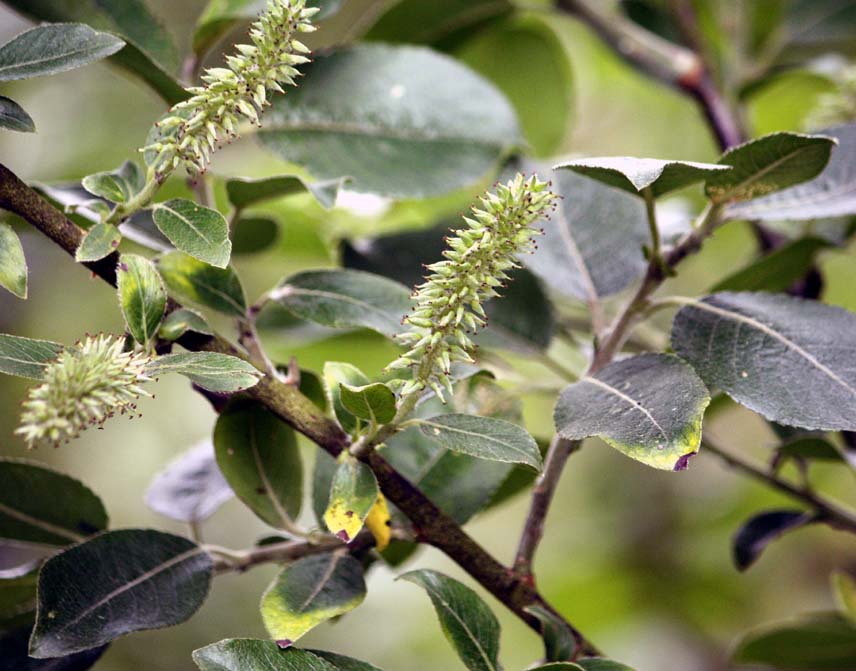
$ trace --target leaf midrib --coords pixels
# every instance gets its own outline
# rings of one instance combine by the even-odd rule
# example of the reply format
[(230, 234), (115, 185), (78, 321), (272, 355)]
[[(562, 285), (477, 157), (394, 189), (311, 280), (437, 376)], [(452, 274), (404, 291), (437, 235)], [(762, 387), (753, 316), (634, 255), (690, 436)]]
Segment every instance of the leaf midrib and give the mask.
[(490, 434), (479, 433), (451, 426), (447, 424), (421, 419), (418, 424), (429, 427), (438, 428), (450, 432), (471, 436), (486, 440), (508, 448), (513, 452), (520, 455), (525, 458), (524, 463), (531, 464), (530, 456), (524, 448), (519, 448), (512, 443), (507, 443), (500, 439)]

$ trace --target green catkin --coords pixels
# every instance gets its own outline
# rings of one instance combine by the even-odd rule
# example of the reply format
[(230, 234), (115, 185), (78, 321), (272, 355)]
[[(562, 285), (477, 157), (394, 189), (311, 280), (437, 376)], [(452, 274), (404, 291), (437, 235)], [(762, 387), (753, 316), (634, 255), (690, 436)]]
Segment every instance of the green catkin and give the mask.
[(442, 401), (445, 391), (452, 393), (450, 369), (454, 362), (473, 362), (472, 354), (475, 348), (470, 336), (488, 322), (482, 303), (495, 296), (508, 278), (508, 271), (519, 267), (517, 255), (535, 249), (534, 237), (542, 232), (531, 225), (544, 218), (557, 196), (549, 190), (549, 184), (541, 181), (534, 175), (527, 179), (519, 174), (505, 185), (497, 185), (495, 193), (488, 192), (464, 219), (467, 227), (453, 231), (446, 239), (448, 247), (443, 253), (445, 259), (426, 267), (431, 273), (414, 291), (415, 307), (402, 321), (411, 327), (406, 333), (397, 336), (398, 341), (410, 350), (389, 365), (390, 369), (412, 368), (414, 377), (402, 386), (400, 393), (403, 398), (430, 386)]
[(150, 164), (160, 182), (181, 165), (193, 176), (205, 172), (211, 156), (223, 139), (235, 139), (240, 122), (247, 121), (259, 125), (259, 118), (272, 92), (284, 93), (283, 85), (295, 85), (295, 78), (300, 75), (296, 67), (309, 61), (309, 49), (295, 37), (315, 30), (309, 19), (320, 10), (306, 6), (306, 0), (269, 0), (265, 12), (252, 24), (249, 34), (252, 45), (236, 45), (236, 53), (226, 57), (228, 67), (207, 69), (201, 78), (205, 86), (186, 89), (193, 97), (174, 106), (166, 117), (156, 124), (154, 141), (140, 151), (156, 153)]
[(136, 408), (135, 401), (142, 396), (150, 396), (140, 385), (151, 380), (144, 372), (149, 359), (145, 354), (123, 351), (125, 339), (106, 335), (88, 336), (74, 347), (64, 349), (56, 360), (46, 366), (42, 383), (30, 389), (27, 400), (23, 404), (20, 426), (14, 433), (23, 437), (30, 448), (43, 444), (58, 445), (76, 438), (84, 430), (92, 426), (100, 426), (115, 414), (135, 414)]

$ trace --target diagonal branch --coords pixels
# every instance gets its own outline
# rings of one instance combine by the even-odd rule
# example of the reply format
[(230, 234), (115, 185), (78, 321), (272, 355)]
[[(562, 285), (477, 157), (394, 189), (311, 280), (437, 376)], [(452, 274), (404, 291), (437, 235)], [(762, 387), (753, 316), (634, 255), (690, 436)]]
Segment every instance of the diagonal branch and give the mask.
[[(540, 606), (565, 621), (535, 588), (531, 581), (512, 572), (486, 551), (454, 521), (378, 454), (374, 452), (362, 458), (373, 469), (382, 493), (411, 520), (417, 541), (434, 546), (448, 556), (529, 626), (540, 633), (542, 623), (525, 610), (532, 605)], [(257, 385), (245, 392), (335, 457), (349, 446), (349, 436), (296, 388), (265, 375)], [(20, 216), (73, 256), (85, 236), (83, 231), (4, 166), (0, 163), (0, 207)], [(177, 341), (188, 350), (221, 352), (246, 359), (245, 355), (221, 337), (187, 334)], [(115, 285), (118, 253), (114, 252), (100, 261), (84, 265), (108, 283)], [(577, 644), (578, 654), (590, 655), (597, 654), (596, 648), (571, 623), (566, 623)], [(171, 301), (169, 309), (174, 310), (181, 306)]]

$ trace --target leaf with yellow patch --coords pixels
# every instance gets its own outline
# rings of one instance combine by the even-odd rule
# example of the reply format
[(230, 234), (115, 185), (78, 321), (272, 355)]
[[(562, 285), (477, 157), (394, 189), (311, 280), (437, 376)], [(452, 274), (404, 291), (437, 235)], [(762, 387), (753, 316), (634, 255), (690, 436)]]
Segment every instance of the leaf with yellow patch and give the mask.
[(328, 506), (324, 515), (324, 521), (330, 531), (346, 542), (353, 540), (360, 531), (378, 496), (378, 486), (374, 474), (368, 466), (345, 453), (341, 459), (333, 478)]
[(391, 518), (386, 500), (383, 494), (379, 492), (375, 502), (368, 514), (365, 520), (365, 525), (374, 536), (376, 548), (379, 552), (385, 550), (388, 546), (391, 539), (391, 535), (390, 522)]

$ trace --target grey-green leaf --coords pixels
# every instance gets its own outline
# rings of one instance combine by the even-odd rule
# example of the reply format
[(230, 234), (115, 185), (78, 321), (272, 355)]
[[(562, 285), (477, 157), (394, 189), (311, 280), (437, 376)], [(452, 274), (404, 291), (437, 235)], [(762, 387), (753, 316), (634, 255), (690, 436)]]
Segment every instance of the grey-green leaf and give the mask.
[(365, 44), (317, 57), (306, 71), (299, 88), (274, 102), (264, 129), (257, 134), (264, 145), (287, 161), (305, 166), (319, 180), (351, 176), (353, 190), (403, 198), (417, 198), (440, 194), (472, 185), (487, 176), (511, 149), (522, 142), (517, 120), (509, 102), (493, 85), (457, 61), (426, 48), (400, 45)]
[(496, 617), (478, 595), (468, 587), (449, 577), (432, 570), (415, 570), (399, 577), (424, 588), (431, 599), (447, 640), (451, 643), (464, 663), (470, 671), (499, 671), (498, 657), (500, 628)]
[(158, 228), (172, 243), (176, 248), (199, 260), (219, 268), (226, 268), (229, 262), (231, 251), (228, 222), (218, 211), (207, 208), (187, 199), (174, 199), (154, 205), (153, 214), (154, 221)]
[(573, 658), (577, 648), (577, 644), (572, 631), (566, 622), (552, 612), (541, 606), (536, 605), (525, 608), (526, 612), (536, 617), (541, 623), (541, 634), (545, 649), (545, 660), (550, 661), (559, 661)]
[(212, 574), (212, 560), (203, 549), (188, 539), (157, 531), (130, 529), (105, 533), (71, 548), (47, 561), (40, 572), (38, 593), (39, 601), (36, 625), (30, 641), (30, 654), (37, 658), (57, 657), (99, 646), (127, 633), (175, 625), (188, 619), (201, 605), (207, 595)]
[(199, 386), (210, 391), (220, 393), (233, 393), (255, 386), (262, 375), (256, 368), (249, 363), (237, 357), (213, 352), (183, 352), (160, 356), (147, 366), (146, 373), (153, 377), (168, 373), (177, 373), (186, 377)]
[(309, 182), (295, 175), (283, 175), (258, 179), (240, 178), (229, 179), (226, 183), (227, 195), (231, 204), (237, 208), (241, 209), (269, 199), (278, 198), (303, 193), (310, 193), (320, 205), (326, 209), (332, 208), (345, 180), (341, 178)]
[(122, 40), (107, 33), (98, 32), (86, 25), (69, 23), (41, 25), (26, 31), (18, 35), (9, 42), (0, 47), (0, 81), (23, 79), (59, 73), (76, 68), (107, 57), (117, 52), (126, 45)]
[(329, 552), (300, 559), (283, 569), (262, 597), (261, 614), (267, 631), (280, 647), (288, 647), (313, 628), (329, 619), (343, 614), (357, 607), (364, 599), (366, 592), (362, 564), (347, 553)]
[(331, 663), (338, 671), (381, 671), (380, 669), (368, 663), (328, 651), (310, 650), (311, 653), (320, 658)]
[(192, 654), (193, 660), (200, 671), (340, 671), (338, 667), (322, 659), (313, 652), (293, 648), (281, 649), (274, 641), (250, 639), (227, 639), (196, 650)]
[(390, 422), (394, 418), (396, 411), (396, 404), (395, 395), (389, 387), (381, 382), (359, 386), (342, 384), (340, 394), (342, 404), (350, 413), (359, 418), (383, 424)]
[(577, 664), (570, 662), (556, 662), (532, 668), (531, 671), (584, 671), (582, 667)]
[(335, 328), (369, 328), (389, 337), (401, 332), (404, 328), (400, 320), (413, 308), (409, 290), (399, 283), (381, 276), (354, 270), (319, 270), (303, 272), (283, 280), (276, 291), (277, 301), (298, 317)]
[(56, 359), (60, 353), (64, 349), (63, 345), (49, 341), (32, 339), (6, 334), (0, 334), (0, 372), (11, 375), (39, 380), (43, 377), (45, 366)]
[(0, 460), (0, 538), (17, 541), (59, 546), (77, 542), (107, 527), (108, 518), (101, 500), (88, 488), (80, 482), (68, 476), (33, 462), (6, 458)]
[(346, 384), (357, 386), (369, 385), (369, 379), (356, 367), (349, 363), (328, 361), (324, 363), (323, 376), (323, 384), (327, 400), (341, 426), (350, 434), (356, 427), (356, 420), (353, 414), (342, 404), (341, 391), (341, 385)]
[(584, 377), (563, 391), (554, 411), (554, 418), (558, 434), (571, 441), (597, 436), (622, 453), (655, 468), (678, 471), (687, 468), (688, 460), (699, 450), (703, 412), (711, 400), (707, 389), (691, 367), (674, 356), (658, 354), (643, 354), (612, 363), (593, 375)]
[(171, 341), (175, 341), (188, 332), (193, 332), (208, 335), (212, 335), (213, 331), (211, 327), (202, 315), (188, 308), (181, 308), (168, 314), (162, 323), (158, 334), (160, 338)]
[(745, 636), (738, 644), (732, 656), (732, 662), (739, 664), (758, 664), (785, 671), (851, 671), (856, 663), (856, 627), (839, 613), (818, 613), (762, 628)]
[(856, 214), (856, 148), (856, 123), (822, 130), (823, 135), (835, 138), (839, 143), (823, 171), (814, 179), (779, 192), (744, 203), (737, 203), (727, 208), (726, 213), (727, 218), (768, 221), (803, 220), (851, 215)]
[(230, 405), (218, 418), (213, 437), (217, 463), (226, 480), (239, 498), (261, 519), (275, 528), (289, 528), (300, 511), (302, 500), (302, 465), (294, 431), (261, 404), (247, 402)]
[(86, 176), (82, 181), (82, 185), (87, 192), (115, 203), (123, 203), (128, 201), (143, 188), (145, 181), (145, 176), (137, 163), (132, 161), (126, 161), (121, 167), (113, 171), (101, 172)]
[(672, 329), (672, 344), (677, 354), (688, 361), (709, 387), (719, 388), (740, 403), (769, 419), (786, 425), (825, 430), (856, 430), (856, 315), (842, 309), (795, 297), (774, 294), (721, 292), (698, 300), (687, 299), (687, 305), (676, 314)]
[(682, 161), (670, 161), (657, 159), (614, 156), (578, 159), (561, 163), (553, 167), (557, 170), (568, 169), (600, 182), (635, 195), (639, 195), (649, 188), (655, 198), (670, 192), (713, 177), (720, 177), (732, 169), (730, 166)]
[(541, 223), (546, 233), (538, 241), (538, 248), (535, 254), (524, 259), (526, 266), (551, 288), (560, 294), (591, 303), (621, 291), (642, 275), (647, 267), (641, 248), (650, 240), (644, 202), (637, 197), (566, 170), (553, 172), (554, 190), (562, 197), (557, 211), (549, 220)]
[(28, 271), (23, 249), (18, 236), (9, 224), (0, 223), (0, 286), (6, 289), (19, 298), (26, 299), (27, 295)]
[(419, 427), (422, 433), (450, 450), (483, 459), (500, 462), (525, 464), (537, 470), (541, 469), (541, 456), (536, 442), (526, 430), (515, 424), (499, 419), (454, 413), (434, 417), (429, 419), (419, 420)]
[(120, 305), (128, 330), (137, 342), (148, 347), (157, 334), (165, 311), (167, 296), (163, 282), (153, 263), (142, 256), (131, 254), (124, 254), (120, 258), (117, 270), (117, 287)]
[(243, 288), (237, 275), (231, 266), (224, 269), (217, 268), (179, 252), (170, 252), (158, 259), (157, 266), (169, 290), (180, 299), (213, 309), (231, 316), (242, 318), (246, 316), (247, 303)]
[(0, 95), (0, 128), (20, 132), (32, 133), (36, 131), (35, 123), (28, 113), (15, 101), (7, 97)]
[(787, 132), (780, 132), (767, 135), (730, 149), (721, 158), (719, 164), (733, 166), (732, 170), (711, 176), (706, 182), (706, 193), (715, 203), (724, 203), (749, 200), (807, 181), (817, 176), (826, 166), (835, 143), (835, 139), (822, 135), (809, 135)]
[(267, 217), (249, 217), (241, 216), (232, 224), (232, 254), (236, 255), (257, 253), (270, 248), (276, 241), (279, 234), (279, 225), (274, 219)]
[(603, 658), (583, 658), (575, 663), (585, 671), (636, 671), (624, 664), (611, 660)]
[(122, 236), (118, 229), (111, 224), (99, 223), (89, 229), (75, 254), (75, 260), (80, 263), (94, 262), (106, 257), (118, 249)]
[(346, 456), (339, 463), (333, 476), (328, 504), (324, 517), (325, 526), (334, 534), (347, 543), (355, 539), (362, 527), (365, 519), (377, 499), (378, 493), (378, 485), (373, 472), (367, 465), (352, 457)]

